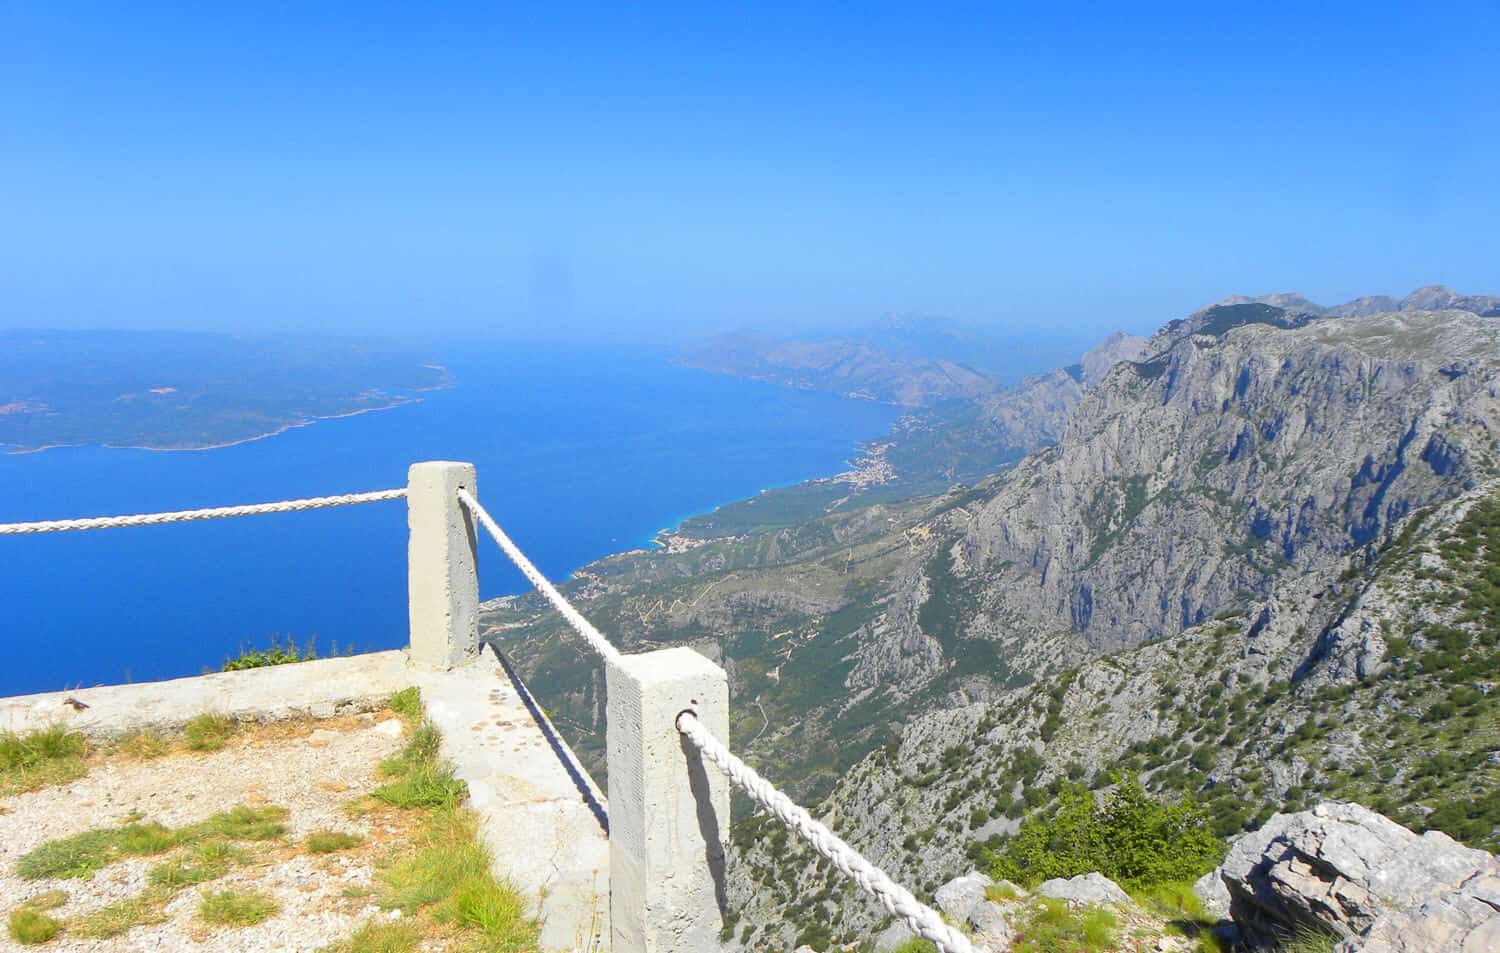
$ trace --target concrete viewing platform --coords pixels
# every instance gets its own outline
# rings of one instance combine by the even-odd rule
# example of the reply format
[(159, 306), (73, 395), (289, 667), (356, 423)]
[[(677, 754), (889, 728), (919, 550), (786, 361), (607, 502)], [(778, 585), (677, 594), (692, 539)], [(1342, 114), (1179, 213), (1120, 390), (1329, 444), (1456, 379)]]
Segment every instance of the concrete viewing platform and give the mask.
[(607, 809), (602, 795), (509, 666), (493, 651), (485, 651), (461, 666), (442, 671), (411, 664), (405, 650), (311, 661), (158, 682), (94, 687), (0, 699), (0, 731), (24, 732), (57, 724), (96, 740), (107, 740), (137, 730), (174, 731), (206, 711), (254, 723), (348, 715), (381, 708), (395, 692), (413, 685), (420, 689), (426, 714), (442, 733), (442, 753), (469, 788), (469, 805), (479, 817), (481, 835), (492, 853), (495, 875), (507, 878), (531, 899), (542, 922), (542, 949), (594, 951), (609, 948), (609, 851)]

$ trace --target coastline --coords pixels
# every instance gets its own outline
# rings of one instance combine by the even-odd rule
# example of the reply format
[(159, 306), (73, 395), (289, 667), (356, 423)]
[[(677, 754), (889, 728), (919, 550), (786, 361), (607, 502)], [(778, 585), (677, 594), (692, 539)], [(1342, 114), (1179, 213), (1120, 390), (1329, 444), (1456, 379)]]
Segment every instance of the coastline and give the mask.
[[(884, 457), (895, 442), (888, 431), (885, 437), (856, 442), (857, 455), (843, 463), (848, 468), (827, 476), (816, 476), (760, 488), (755, 497), (780, 489), (838, 483), (848, 483), (852, 493), (869, 486), (881, 484), (894, 479), (894, 472)], [(644, 551), (674, 553), (689, 550), (716, 540), (736, 537), (695, 538), (682, 536), (680, 532), (682, 525), (693, 518), (709, 515), (724, 507), (750, 499), (754, 496), (744, 496), (718, 503), (707, 509), (699, 510), (677, 519), (668, 526), (659, 529), (646, 540), (646, 545), (610, 555)]]
[[(195, 446), (164, 447), (144, 445), (123, 445), (87, 442), (55, 444), (6, 450), (6, 455), (17, 456), (39, 453), (53, 449), (92, 447), (114, 450), (138, 450), (162, 453), (197, 452), (229, 448), (266, 439), (323, 421), (341, 419), (389, 410), (421, 402), (424, 398), (416, 396), (402, 396), (383, 406), (362, 408), (342, 413), (306, 416), (284, 424), (271, 431), (231, 441)], [(422, 388), (423, 393), (445, 389), (445, 387)]]

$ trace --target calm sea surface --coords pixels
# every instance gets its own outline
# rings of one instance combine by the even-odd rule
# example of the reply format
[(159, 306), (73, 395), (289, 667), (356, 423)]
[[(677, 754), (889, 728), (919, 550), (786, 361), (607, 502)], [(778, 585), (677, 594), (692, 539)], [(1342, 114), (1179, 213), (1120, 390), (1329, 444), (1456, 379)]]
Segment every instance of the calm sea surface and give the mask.
[[(194, 508), (404, 486), (408, 464), (432, 458), (475, 462), (481, 500), (548, 576), (559, 579), (593, 558), (647, 543), (656, 530), (726, 501), (841, 469), (858, 442), (883, 435), (895, 415), (888, 407), (673, 368), (648, 355), (514, 352), (454, 355), (448, 362), (458, 385), (403, 408), (319, 423), (239, 446), (193, 453), (74, 448), (0, 457), (0, 522)], [(399, 501), (330, 510), (154, 527), (0, 538), (0, 695), (193, 674), (218, 665), (245, 644), (266, 645), (272, 633), (363, 650), (397, 647), (406, 643), (405, 504)], [(520, 591), (526, 586), (488, 539), (481, 539), (481, 592), (485, 598)]]

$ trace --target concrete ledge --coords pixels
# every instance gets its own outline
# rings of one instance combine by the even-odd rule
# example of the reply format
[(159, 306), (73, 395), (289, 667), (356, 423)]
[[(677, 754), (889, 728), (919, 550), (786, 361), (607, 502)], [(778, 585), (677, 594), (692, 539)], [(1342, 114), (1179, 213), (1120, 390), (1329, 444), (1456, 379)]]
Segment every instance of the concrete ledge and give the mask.
[(420, 687), (427, 715), (442, 732), (444, 755), (455, 764), (457, 776), (469, 784), (470, 806), (479, 814), (482, 834), (494, 857), (496, 872), (538, 897), (537, 912), (542, 918), (541, 950), (594, 953), (609, 948), (609, 849), (607, 812), (601, 794), (516, 676), (492, 651), (486, 649), (478, 660), (462, 668), (446, 671), (412, 669), (410, 679)]
[[(0, 699), (0, 729), (22, 732), (60, 723), (93, 739), (111, 738), (135, 729), (172, 730), (198, 715), (211, 711), (245, 720), (269, 721), (297, 717), (326, 717), (378, 708), (395, 691), (414, 683), (407, 671), (406, 652), (397, 650), (162, 681), (97, 687)], [(89, 707), (80, 710), (68, 702), (68, 698)]]

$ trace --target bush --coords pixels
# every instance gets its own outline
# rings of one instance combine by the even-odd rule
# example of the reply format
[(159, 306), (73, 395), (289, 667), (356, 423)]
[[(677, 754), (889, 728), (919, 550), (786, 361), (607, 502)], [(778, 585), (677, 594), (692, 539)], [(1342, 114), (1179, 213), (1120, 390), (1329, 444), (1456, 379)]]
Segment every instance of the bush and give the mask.
[(1024, 822), (1017, 834), (994, 860), (993, 876), (1032, 886), (1043, 880), (1097, 871), (1131, 889), (1143, 889), (1173, 881), (1190, 881), (1213, 868), (1225, 854), (1225, 847), (1215, 836), (1205, 811), (1188, 797), (1174, 803), (1150, 797), (1132, 775), (1117, 779), (1117, 787), (1099, 802), (1081, 785), (1065, 785), (1059, 793), (1057, 812), (1051, 817)]
[(315, 659), (318, 657), (315, 647), (315, 637), (309, 639), (304, 648), (299, 650), (295, 640), (289, 636), (285, 645), (281, 644), (279, 635), (272, 634), (268, 648), (263, 650), (250, 647), (242, 647), (239, 655), (224, 662), (220, 671), (227, 672), (286, 664)]

